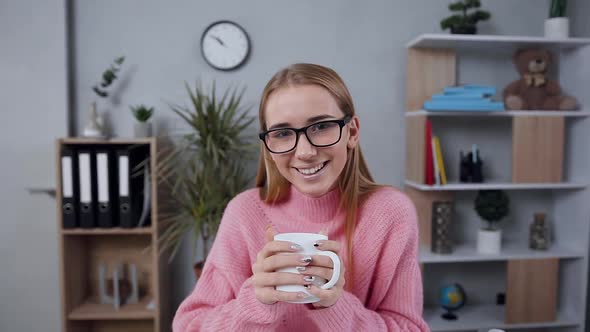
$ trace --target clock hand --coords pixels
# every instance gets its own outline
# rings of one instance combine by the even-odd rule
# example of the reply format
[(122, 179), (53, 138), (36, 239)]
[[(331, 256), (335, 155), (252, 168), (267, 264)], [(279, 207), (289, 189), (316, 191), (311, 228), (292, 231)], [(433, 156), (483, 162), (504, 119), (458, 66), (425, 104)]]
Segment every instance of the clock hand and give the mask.
[(216, 40), (223, 46), (225, 46), (224, 42), (218, 37), (216, 36), (211, 35), (212, 38)]

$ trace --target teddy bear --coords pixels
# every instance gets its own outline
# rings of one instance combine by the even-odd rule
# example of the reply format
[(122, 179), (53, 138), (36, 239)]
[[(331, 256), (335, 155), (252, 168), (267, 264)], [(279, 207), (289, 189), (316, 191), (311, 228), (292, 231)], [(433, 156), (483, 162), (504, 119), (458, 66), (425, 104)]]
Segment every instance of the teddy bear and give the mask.
[(536, 48), (529, 48), (516, 51), (513, 56), (513, 61), (517, 69), (521, 76), (520, 79), (511, 82), (503, 91), (503, 99), (507, 110), (573, 110), (577, 108), (577, 101), (574, 97), (562, 95), (559, 83), (549, 78), (547, 74), (552, 61), (552, 55), (548, 50)]

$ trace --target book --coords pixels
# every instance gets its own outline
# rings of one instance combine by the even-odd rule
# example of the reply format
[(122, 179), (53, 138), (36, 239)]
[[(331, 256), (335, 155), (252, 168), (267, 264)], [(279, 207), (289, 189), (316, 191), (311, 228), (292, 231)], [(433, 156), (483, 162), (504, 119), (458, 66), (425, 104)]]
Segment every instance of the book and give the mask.
[(442, 185), (443, 185), (447, 184), (447, 180), (446, 173), (442, 156), (442, 154), (440, 146), (440, 141), (438, 137), (434, 135), (433, 139), (436, 157), (436, 160), (438, 168), (440, 175), (440, 180)]
[(434, 169), (433, 160), (432, 147), (430, 143), (432, 139), (432, 125), (430, 120), (426, 118), (425, 125), (425, 166), (424, 168), (425, 172), (425, 184), (430, 185), (434, 184)]
[(435, 136), (433, 136), (430, 142), (432, 153), (432, 158), (433, 162), (432, 163), (434, 167), (434, 175), (435, 181), (433, 182), (437, 185), (441, 185), (441, 180), (439, 170), (436, 153), (435, 140)]

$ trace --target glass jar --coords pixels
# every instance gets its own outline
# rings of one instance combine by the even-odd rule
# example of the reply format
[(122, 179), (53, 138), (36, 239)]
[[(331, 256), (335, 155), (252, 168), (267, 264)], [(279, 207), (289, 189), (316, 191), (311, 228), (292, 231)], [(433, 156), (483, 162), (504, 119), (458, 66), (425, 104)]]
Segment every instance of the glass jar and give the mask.
[(551, 243), (550, 228), (548, 223), (546, 220), (546, 213), (534, 213), (534, 219), (530, 226), (529, 247), (535, 250), (547, 250)]

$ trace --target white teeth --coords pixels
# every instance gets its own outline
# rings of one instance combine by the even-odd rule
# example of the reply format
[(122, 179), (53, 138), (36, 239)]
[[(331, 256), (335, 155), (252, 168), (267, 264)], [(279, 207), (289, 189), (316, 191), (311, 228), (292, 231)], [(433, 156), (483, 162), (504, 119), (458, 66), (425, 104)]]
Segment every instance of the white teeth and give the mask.
[(305, 169), (301, 169), (297, 168), (298, 171), (303, 174), (307, 175), (311, 175), (316, 173), (324, 167), (325, 163), (323, 163), (313, 168)]

